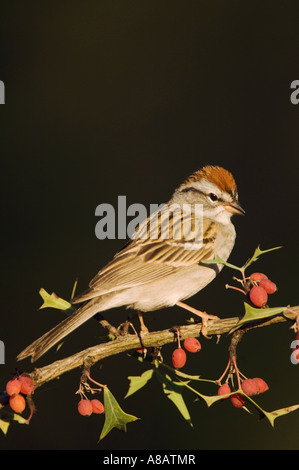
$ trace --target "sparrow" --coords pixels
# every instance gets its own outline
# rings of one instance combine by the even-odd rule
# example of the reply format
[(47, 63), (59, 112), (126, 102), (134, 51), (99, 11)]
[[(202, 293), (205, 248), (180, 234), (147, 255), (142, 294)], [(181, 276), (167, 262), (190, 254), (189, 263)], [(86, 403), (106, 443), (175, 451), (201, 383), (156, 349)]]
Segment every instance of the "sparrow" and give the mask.
[[(227, 260), (235, 244), (236, 234), (235, 228), (230, 219), (235, 214), (244, 215), (245, 213), (238, 201), (238, 193), (236, 183), (232, 174), (224, 168), (217, 166), (206, 166), (192, 173), (174, 192), (171, 198), (159, 213), (152, 214), (137, 228), (129, 241), (113, 258), (107, 265), (103, 267), (91, 281), (87, 290), (73, 300), (72, 304), (82, 304), (77, 310), (26, 348), (17, 356), (18, 360), (31, 356), (31, 362), (35, 361), (58, 342), (96, 314), (114, 308), (123, 306), (136, 310), (139, 316), (143, 333), (147, 330), (142, 320), (142, 312), (153, 311), (177, 305), (201, 317), (203, 324), (216, 317), (191, 307), (183, 302), (201, 290), (215, 278), (222, 268), (224, 264), (204, 264), (203, 261), (213, 259), (218, 255), (223, 261)], [(162, 228), (166, 213), (168, 217), (167, 236)], [(190, 221), (189, 230), (179, 228), (186, 219)], [(198, 208), (202, 208), (202, 220), (198, 216)], [(189, 211), (182, 211), (186, 206)]]

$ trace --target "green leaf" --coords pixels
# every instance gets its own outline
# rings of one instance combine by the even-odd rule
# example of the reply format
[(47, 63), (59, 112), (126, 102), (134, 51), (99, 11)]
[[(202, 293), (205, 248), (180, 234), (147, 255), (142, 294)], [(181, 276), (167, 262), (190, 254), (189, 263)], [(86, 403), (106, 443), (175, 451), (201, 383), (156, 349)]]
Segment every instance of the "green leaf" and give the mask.
[(287, 309), (287, 307), (283, 307), (265, 308), (266, 309), (259, 308), (255, 308), (245, 302), (244, 303), (245, 309), (245, 313), (244, 315), (234, 328), (231, 329), (230, 332), (231, 333), (235, 331), (247, 323), (261, 320), (270, 318), (282, 313)]
[(45, 291), (45, 289), (41, 288), (39, 292), (44, 301), (44, 302), (39, 309), (48, 308), (46, 307), (54, 308), (62, 310), (66, 310), (72, 308), (72, 305), (67, 301), (59, 297), (54, 293), (50, 294)]
[(12, 420), (16, 421), (20, 424), (28, 424), (28, 423), (27, 419), (26, 419), (19, 414), (15, 413), (12, 413)]
[(215, 380), (207, 379), (201, 379), (199, 375), (197, 376), (184, 373), (181, 371), (177, 369), (175, 369), (164, 363), (161, 363), (160, 366), (169, 370), (179, 377), (185, 378), (191, 380), (206, 382), (215, 383), (217, 382)]
[(123, 431), (126, 431), (126, 424), (136, 420), (140, 418), (138, 418), (132, 415), (127, 414), (122, 410), (117, 401), (113, 395), (108, 388), (109, 387), (104, 387), (104, 398), (105, 416), (105, 420), (103, 428), (100, 436), (100, 440), (104, 438), (113, 428), (116, 428)]
[(140, 376), (129, 376), (128, 378), (130, 381), (130, 383), (128, 391), (125, 397), (126, 398), (142, 388), (142, 387), (146, 385), (147, 383), (152, 377), (154, 370), (155, 369), (150, 369), (146, 371)]
[(8, 429), (10, 425), (11, 424), (7, 421), (3, 421), (5, 420), (0, 419), (0, 428), (1, 430), (4, 434), (5, 436), (7, 433)]
[(75, 292), (77, 287), (78, 281), (78, 279), (76, 279), (73, 286), (71, 295), (71, 299), (72, 301), (75, 296)]
[(253, 255), (244, 265), (241, 269), (244, 272), (246, 268), (254, 262), (258, 260), (258, 259), (262, 254), (276, 250), (282, 248), (281, 246), (265, 250), (261, 250), (259, 246), (258, 246), (255, 251)]
[(157, 378), (162, 384), (163, 390), (166, 395), (173, 403), (177, 408), (185, 420), (189, 423), (192, 428), (193, 426), (189, 412), (184, 400), (182, 396), (182, 392), (181, 388), (186, 382), (181, 383), (177, 383), (172, 381), (170, 377), (166, 374), (162, 373), (157, 369), (155, 369), (155, 373)]

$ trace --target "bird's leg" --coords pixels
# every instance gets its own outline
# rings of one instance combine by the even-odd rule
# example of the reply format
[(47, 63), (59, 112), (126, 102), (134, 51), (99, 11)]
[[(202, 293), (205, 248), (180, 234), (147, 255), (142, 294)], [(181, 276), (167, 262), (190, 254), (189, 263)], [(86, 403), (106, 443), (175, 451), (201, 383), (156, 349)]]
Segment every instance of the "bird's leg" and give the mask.
[(140, 332), (140, 336), (142, 337), (148, 333), (149, 331), (144, 322), (142, 314), (140, 311), (137, 311), (141, 329)]
[(140, 330), (139, 337), (141, 345), (141, 348), (139, 348), (138, 352), (142, 353), (144, 356), (144, 358), (147, 352), (147, 348), (144, 347), (143, 342), (143, 338), (149, 331), (144, 322), (142, 314), (140, 311), (137, 311), (140, 324)]
[(207, 333), (206, 329), (208, 321), (209, 320), (214, 320), (218, 319), (218, 317), (213, 315), (210, 315), (205, 312), (203, 312), (192, 307), (180, 301), (176, 303), (176, 305), (187, 310), (200, 317), (201, 317), (202, 321), (201, 334), (202, 332), (203, 336), (207, 337)]
[(219, 319), (219, 317), (212, 315), (210, 315), (205, 312), (203, 312), (192, 307), (180, 301), (175, 304), (177, 305), (187, 310), (188, 310), (198, 316), (199, 316), (204, 319), (209, 320), (209, 319), (212, 320)]

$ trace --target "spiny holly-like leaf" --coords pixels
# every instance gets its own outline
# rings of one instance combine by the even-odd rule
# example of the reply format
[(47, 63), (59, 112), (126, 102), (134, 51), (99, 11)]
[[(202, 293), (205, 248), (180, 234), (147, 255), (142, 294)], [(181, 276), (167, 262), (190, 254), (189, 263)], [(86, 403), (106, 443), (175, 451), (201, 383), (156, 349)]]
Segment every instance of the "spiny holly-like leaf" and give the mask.
[(262, 418), (266, 417), (272, 426), (273, 428), (275, 419), (281, 416), (285, 415), (298, 409), (299, 408), (299, 404), (283, 408), (270, 412), (265, 411), (261, 406), (250, 397), (243, 392), (242, 389), (238, 389), (238, 391), (233, 393), (239, 393), (243, 395), (258, 411), (261, 418)]
[(132, 415), (127, 414), (122, 410), (117, 401), (113, 395), (108, 388), (109, 387), (104, 387), (104, 396), (105, 418), (105, 422), (100, 436), (100, 440), (104, 438), (113, 428), (116, 428), (123, 431), (126, 431), (126, 424), (135, 420), (140, 419)]
[(27, 419), (26, 419), (20, 415), (20, 414), (9, 411), (6, 409), (1, 409), (0, 414), (0, 418), (3, 418), (8, 421), (16, 421), (21, 424), (28, 424), (28, 423)]
[(228, 397), (236, 393), (235, 391), (232, 392), (228, 394), (222, 395), (215, 395), (209, 396), (211, 395), (206, 395), (202, 394), (192, 387), (186, 382), (183, 382), (183, 383), (186, 387), (192, 391), (203, 400), (205, 401), (208, 407), (209, 407), (218, 401)]
[(47, 293), (45, 289), (41, 288), (39, 292), (44, 301), (44, 302), (39, 309), (48, 308), (46, 307), (54, 308), (62, 310), (66, 310), (71, 308), (72, 306), (69, 302), (59, 297), (54, 293), (51, 294)]
[(128, 391), (125, 397), (126, 398), (142, 388), (142, 387), (146, 385), (147, 383), (152, 377), (154, 370), (155, 369), (149, 369), (139, 376), (129, 376), (128, 378), (130, 381), (130, 383)]
[(258, 260), (258, 259), (262, 254), (276, 250), (282, 248), (281, 246), (265, 250), (261, 250), (259, 246), (258, 246), (255, 251), (253, 255), (244, 265), (241, 269), (244, 272), (246, 268), (254, 262)]
[(245, 302), (244, 303), (245, 309), (245, 313), (244, 315), (234, 328), (231, 329), (230, 332), (231, 333), (235, 331), (247, 323), (261, 320), (270, 318), (282, 313), (287, 309), (287, 307), (283, 307), (265, 308), (266, 309), (259, 308), (255, 308)]
[(223, 260), (217, 255), (214, 259), (208, 260), (202, 260), (201, 263), (208, 264), (222, 264), (228, 267), (236, 270), (241, 271), (242, 268), (239, 268), (239, 267), (229, 263)]
[(263, 411), (264, 414), (268, 419), (273, 427), (274, 427), (274, 422), (276, 418), (283, 416), (298, 409), (299, 408), (299, 404), (295, 405), (287, 407), (270, 412), (267, 412)]
[[(184, 385), (186, 387), (192, 391), (203, 400), (205, 401), (208, 407), (218, 401), (233, 395), (237, 393), (240, 394), (257, 409), (261, 418), (266, 417), (272, 426), (274, 427), (274, 422), (276, 418), (280, 417), (299, 409), (299, 404), (298, 404), (283, 408), (270, 412), (265, 411), (261, 406), (250, 397), (244, 393), (241, 388), (230, 393), (223, 395), (217, 395), (211, 396), (203, 395), (193, 388), (186, 382), (182, 382)], [(250, 412), (244, 405), (243, 409), (248, 412)]]
[(173, 403), (177, 408), (186, 421), (193, 427), (190, 415), (188, 409), (182, 396), (182, 392), (181, 388), (184, 383), (177, 383), (172, 381), (168, 375), (161, 372), (157, 369), (155, 369), (155, 373), (158, 379), (162, 384), (163, 390), (166, 395)]
[(214, 259), (210, 260), (202, 260), (202, 263), (207, 264), (222, 264), (230, 268), (241, 272), (244, 273), (245, 269), (249, 266), (254, 262), (258, 260), (261, 255), (266, 253), (272, 251), (282, 248), (283, 247), (276, 247), (269, 249), (265, 250), (261, 250), (259, 246), (255, 249), (255, 251), (252, 257), (241, 267), (236, 266), (223, 260), (217, 255)]

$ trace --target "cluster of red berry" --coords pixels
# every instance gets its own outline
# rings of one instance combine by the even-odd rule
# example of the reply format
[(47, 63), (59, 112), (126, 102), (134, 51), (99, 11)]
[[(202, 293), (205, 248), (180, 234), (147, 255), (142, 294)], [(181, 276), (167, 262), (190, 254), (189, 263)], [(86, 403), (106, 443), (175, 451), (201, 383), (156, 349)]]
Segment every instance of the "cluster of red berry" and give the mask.
[[(241, 382), (241, 387), (244, 393), (249, 396), (257, 395), (263, 393), (269, 389), (268, 385), (264, 380), (260, 378), (255, 378), (251, 379), (247, 378)], [(237, 393), (223, 399), (224, 400), (229, 398), (233, 406), (237, 408), (241, 408), (244, 406), (245, 400), (244, 396), (239, 393)], [(218, 396), (227, 394), (231, 393), (231, 389), (227, 382), (219, 387), (218, 392)]]
[(252, 303), (257, 307), (264, 307), (267, 303), (268, 299), (268, 295), (276, 292), (277, 288), (276, 284), (271, 281), (265, 274), (261, 273), (254, 273), (249, 276), (249, 297)]
[(25, 409), (26, 405), (26, 401), (24, 396), (31, 395), (33, 394), (35, 388), (34, 383), (30, 377), (23, 376), (19, 376), (7, 382), (6, 387), (6, 393), (10, 396), (9, 401), (10, 406), (13, 411), (17, 413), (22, 413)]
[[(182, 368), (185, 364), (187, 359), (187, 356), (185, 350), (181, 348), (180, 344), (179, 343), (179, 347), (173, 351), (172, 357), (172, 361), (174, 368), (178, 369)], [(184, 347), (188, 352), (195, 353), (200, 351), (201, 349), (201, 345), (199, 341), (195, 338), (193, 337), (189, 337), (191, 338), (187, 338), (184, 342)]]
[(78, 404), (78, 411), (80, 415), (85, 416), (89, 416), (93, 413), (96, 414), (100, 414), (104, 413), (104, 406), (102, 402), (96, 399), (88, 400), (90, 399), (81, 399)]

